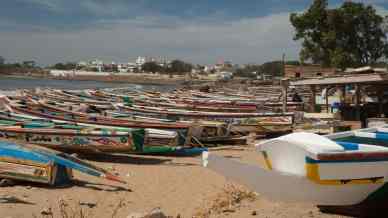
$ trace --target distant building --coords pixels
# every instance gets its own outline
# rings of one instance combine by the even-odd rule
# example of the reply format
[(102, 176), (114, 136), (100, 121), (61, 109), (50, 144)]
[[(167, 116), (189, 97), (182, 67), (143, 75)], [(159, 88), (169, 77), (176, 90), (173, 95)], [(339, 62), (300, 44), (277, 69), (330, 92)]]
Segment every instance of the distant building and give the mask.
[(334, 75), (337, 71), (337, 69), (335, 68), (326, 68), (316, 65), (309, 65), (305, 66), (299, 65), (301, 66), (291, 65), (285, 65), (285, 69), (284, 76), (286, 78), (310, 78), (326, 76), (330, 76)]
[(252, 72), (253, 75), (256, 75), (256, 78), (259, 80), (268, 81), (273, 79), (273, 75), (265, 73), (261, 73), (261, 74), (258, 72)]
[(127, 68), (128, 70), (126, 71), (131, 72), (135, 72), (138, 68), (139, 70), (139, 67), (136, 63), (130, 62), (127, 63)]
[(217, 73), (217, 76), (219, 80), (223, 81), (227, 81), (233, 79), (234, 74), (231, 72), (226, 71), (222, 71), (222, 72)]
[(97, 71), (98, 72), (102, 72), (104, 67), (104, 65), (103, 61), (96, 59), (89, 61), (88, 65), (86, 66), (89, 68), (91, 68)]
[(77, 66), (80, 67), (87, 67), (88, 65), (88, 63), (84, 61), (81, 61), (77, 63)]
[(225, 61), (221, 59), (219, 60), (218, 60), (214, 67), (214, 71), (215, 70), (218, 72), (225, 71), (229, 71), (233, 70), (233, 66), (232, 61)]
[(5, 62), (5, 57), (4, 59), (1, 55), (0, 58), (0, 65), (3, 65)]
[(135, 62), (138, 67), (141, 67), (145, 62), (146, 64), (147, 59), (146, 61), (146, 57), (139, 56), (138, 58), (137, 56), (136, 62)]

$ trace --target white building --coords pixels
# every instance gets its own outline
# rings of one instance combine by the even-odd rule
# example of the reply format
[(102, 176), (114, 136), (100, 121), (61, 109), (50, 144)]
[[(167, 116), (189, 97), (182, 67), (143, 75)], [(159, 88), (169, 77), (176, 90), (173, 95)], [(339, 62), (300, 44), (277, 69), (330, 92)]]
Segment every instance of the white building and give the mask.
[(134, 69), (139, 69), (139, 65), (138, 67), (137, 63), (129, 62), (127, 64), (128, 72), (133, 72), (136, 70)]
[(140, 57), (137, 57), (136, 62), (136, 64), (139, 68), (140, 67), (145, 63), (146, 63), (146, 57), (138, 56)]
[(103, 68), (103, 63), (104, 65), (103, 61), (96, 59), (89, 61), (89, 66), (87, 67), (96, 68), (98, 72), (101, 72)]
[(89, 64), (87, 62), (83, 61), (79, 61), (77, 64), (77, 66), (81, 67), (85, 67)]

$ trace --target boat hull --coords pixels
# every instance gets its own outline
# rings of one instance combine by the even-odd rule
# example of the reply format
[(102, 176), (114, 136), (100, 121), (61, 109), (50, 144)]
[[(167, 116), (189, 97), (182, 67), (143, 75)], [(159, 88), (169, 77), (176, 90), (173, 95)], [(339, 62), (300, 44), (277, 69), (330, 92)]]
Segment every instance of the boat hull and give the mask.
[(287, 202), (307, 202), (322, 205), (355, 205), (365, 200), (375, 192), (384, 187), (384, 182), (362, 184), (324, 185), (313, 182), (305, 177), (271, 171), (265, 169), (258, 166), (248, 165), (222, 157), (210, 154), (207, 158), (207, 167), (224, 176), (227, 178), (244, 185), (258, 193), (262, 194), (272, 200)]

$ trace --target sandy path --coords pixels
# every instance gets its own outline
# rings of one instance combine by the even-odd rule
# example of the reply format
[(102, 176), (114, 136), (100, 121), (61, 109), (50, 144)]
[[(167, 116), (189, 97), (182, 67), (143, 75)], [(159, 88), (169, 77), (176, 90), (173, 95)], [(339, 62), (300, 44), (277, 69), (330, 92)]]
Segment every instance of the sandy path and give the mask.
[[(8, 195), (13, 196), (31, 203), (29, 204), (0, 203), (0, 217), (24, 218), (31, 217), (41, 217), (42, 208), (52, 208), (55, 217), (59, 217), (59, 202), (62, 198), (69, 206), (76, 210), (82, 207), (89, 217), (104, 218), (111, 217), (116, 209), (116, 218), (125, 218), (132, 212), (146, 212), (159, 206), (165, 214), (175, 217), (179, 214), (183, 217), (192, 217), (193, 214), (211, 204), (213, 199), (220, 193), (229, 181), (207, 169), (201, 167), (199, 158), (179, 158), (163, 157), (131, 156), (131, 158), (106, 158), (112, 162), (102, 161), (91, 161), (99, 166), (112, 170), (122, 176), (129, 184), (125, 185), (113, 183), (87, 176), (75, 174), (76, 178), (81, 181), (70, 187), (64, 188), (50, 188), (28, 184), (24, 184), (11, 187), (0, 188), (0, 196)], [(258, 199), (252, 202), (244, 202), (233, 212), (228, 212), (217, 215), (212, 215), (211, 217), (339, 217), (321, 214), (313, 205), (297, 204), (285, 204), (271, 202), (258, 195)], [(258, 156), (250, 149), (220, 150), (214, 152), (222, 155), (226, 155), (238, 158), (244, 162), (255, 163), (259, 162)], [(92, 208), (85, 206), (79, 206), (78, 202), (97, 204)], [(257, 215), (252, 216), (252, 211), (256, 211)], [(118, 207), (120, 201), (122, 205)]]

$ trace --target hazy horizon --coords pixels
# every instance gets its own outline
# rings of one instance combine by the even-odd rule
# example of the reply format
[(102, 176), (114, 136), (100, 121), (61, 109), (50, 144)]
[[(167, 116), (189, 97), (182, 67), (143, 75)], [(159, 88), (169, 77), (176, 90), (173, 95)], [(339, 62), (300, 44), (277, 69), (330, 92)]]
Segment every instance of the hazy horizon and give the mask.
[[(34, 60), (40, 65), (45, 66), (60, 62), (86, 60), (97, 58), (107, 61), (126, 62), (134, 59), (138, 56), (166, 57), (172, 59), (179, 58), (196, 64), (211, 64), (221, 59), (240, 64), (257, 63), (281, 59), (283, 52), (289, 60), (298, 59), (299, 43), (293, 41), (293, 29), (289, 21), (289, 13), (303, 11), (308, 8), (312, 1), (304, 0), (268, 0), (260, 1), (248, 0), (244, 1), (222, 0), (205, 1), (157, 0), (128, 1), (122, 0), (113, 0), (108, 2), (101, 0), (17, 0), (4, 2), (0, 10), (0, 54), (9, 62), (28, 60)], [(361, 2), (374, 5), (380, 14), (387, 15), (388, 0), (366, 0)], [(337, 6), (344, 1), (330, 0), (330, 6)]]

